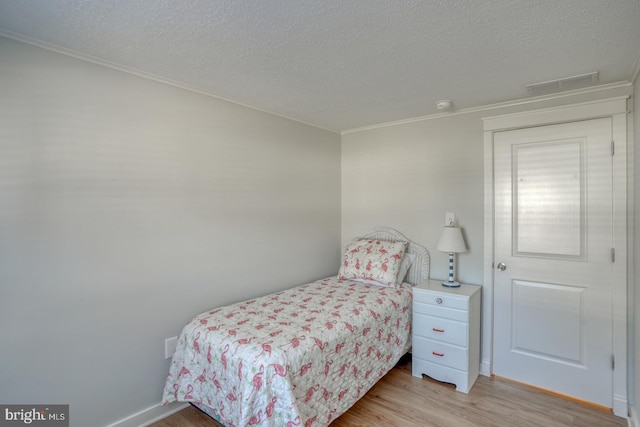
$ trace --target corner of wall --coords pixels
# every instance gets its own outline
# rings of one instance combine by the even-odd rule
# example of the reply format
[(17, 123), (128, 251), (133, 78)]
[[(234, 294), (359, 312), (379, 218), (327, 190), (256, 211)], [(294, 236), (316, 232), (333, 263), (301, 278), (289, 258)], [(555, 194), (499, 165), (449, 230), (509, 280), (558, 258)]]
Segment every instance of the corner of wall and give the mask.
[(640, 422), (638, 418), (638, 414), (635, 407), (632, 406), (630, 409), (630, 412), (628, 420), (628, 426), (631, 427), (640, 427)]
[(640, 278), (638, 274), (640, 270), (640, 263), (635, 255), (640, 249), (640, 212), (637, 208), (640, 198), (640, 175), (637, 170), (640, 163), (640, 102), (637, 101), (640, 96), (640, 53), (639, 53), (629, 80), (633, 86), (633, 90), (629, 105), (631, 111), (629, 132), (630, 136), (631, 161), (629, 173), (632, 177), (629, 181), (631, 185), (630, 191), (630, 205), (629, 209), (632, 213), (631, 222), (632, 236), (629, 255), (634, 261), (630, 262), (629, 283), (629, 299), (631, 307), (629, 320), (632, 330), (629, 331), (629, 419), (629, 426), (640, 427), (640, 422), (638, 418), (638, 396), (640, 392), (640, 330), (637, 326), (640, 307)]

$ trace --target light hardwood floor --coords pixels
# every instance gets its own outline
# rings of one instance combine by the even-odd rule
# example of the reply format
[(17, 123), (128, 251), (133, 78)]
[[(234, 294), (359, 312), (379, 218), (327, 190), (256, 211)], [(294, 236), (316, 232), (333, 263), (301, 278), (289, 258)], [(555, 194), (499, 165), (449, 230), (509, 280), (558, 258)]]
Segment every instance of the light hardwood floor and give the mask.
[[(331, 427), (492, 427), (500, 426), (511, 427), (623, 427), (628, 425), (627, 420), (615, 416), (609, 411), (557, 396), (541, 390), (500, 378), (479, 377), (469, 394), (457, 393), (453, 385), (440, 383), (427, 377), (420, 379), (411, 376), (411, 362), (397, 365), (358, 402), (347, 412), (332, 423)], [(155, 427), (220, 427), (222, 426), (192, 406), (150, 426)]]

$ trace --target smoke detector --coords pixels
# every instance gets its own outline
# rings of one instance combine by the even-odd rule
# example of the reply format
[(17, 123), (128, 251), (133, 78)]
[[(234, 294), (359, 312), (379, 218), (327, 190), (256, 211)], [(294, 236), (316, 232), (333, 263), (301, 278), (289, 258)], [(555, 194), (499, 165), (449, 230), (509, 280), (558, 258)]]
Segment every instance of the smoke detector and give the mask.
[(438, 110), (443, 110), (445, 111), (451, 109), (452, 105), (452, 101), (450, 100), (441, 100), (436, 102), (436, 106)]

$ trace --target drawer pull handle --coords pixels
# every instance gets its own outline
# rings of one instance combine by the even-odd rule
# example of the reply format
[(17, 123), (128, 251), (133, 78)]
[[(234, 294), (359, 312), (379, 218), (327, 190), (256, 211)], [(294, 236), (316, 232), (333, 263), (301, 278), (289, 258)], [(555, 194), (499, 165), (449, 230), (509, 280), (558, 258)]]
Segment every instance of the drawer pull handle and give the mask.
[(431, 353), (435, 356), (439, 357), (443, 357), (444, 355), (444, 353), (438, 353), (434, 351)]
[(435, 298), (437, 299), (435, 300), (437, 304), (442, 304), (444, 302), (442, 298), (438, 297), (439, 298)]
[(443, 329), (432, 328), (433, 331), (435, 332), (442, 333), (446, 331)]

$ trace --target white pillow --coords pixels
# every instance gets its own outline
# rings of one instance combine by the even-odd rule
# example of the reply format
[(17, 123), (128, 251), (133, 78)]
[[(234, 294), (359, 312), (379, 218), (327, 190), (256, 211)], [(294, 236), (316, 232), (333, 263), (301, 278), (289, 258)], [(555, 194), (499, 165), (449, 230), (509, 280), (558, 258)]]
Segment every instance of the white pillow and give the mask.
[(396, 285), (401, 284), (404, 280), (411, 266), (414, 262), (416, 258), (416, 255), (412, 253), (405, 253), (402, 258), (399, 268), (396, 280)]

